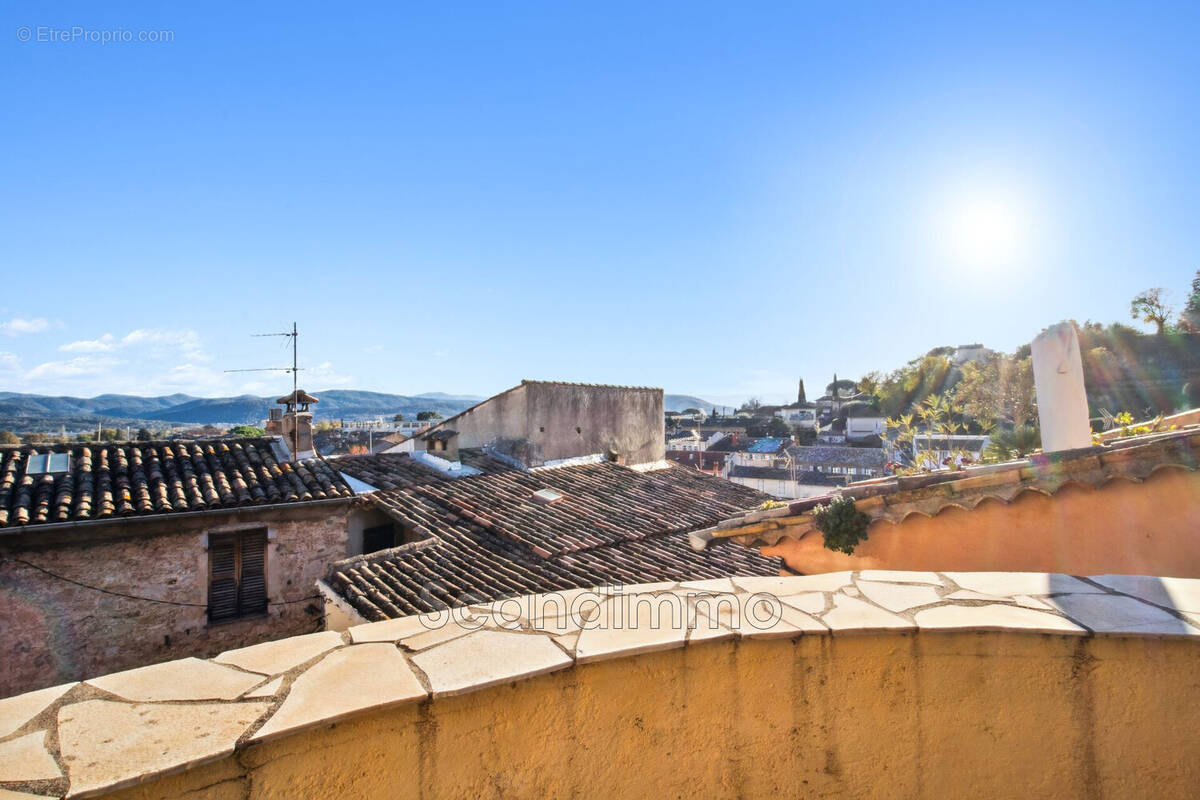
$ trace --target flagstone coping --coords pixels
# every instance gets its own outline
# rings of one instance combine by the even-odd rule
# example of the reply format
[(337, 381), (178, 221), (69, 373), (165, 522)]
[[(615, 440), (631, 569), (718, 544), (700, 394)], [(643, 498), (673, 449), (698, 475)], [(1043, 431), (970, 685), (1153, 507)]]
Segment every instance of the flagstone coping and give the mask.
[(231, 700), (243, 694), (261, 682), (260, 676), (209, 661), (192, 658), (177, 660), (116, 673), (88, 680), (86, 684), (130, 701), (139, 702), (203, 700)]
[(214, 661), (235, 666), (248, 671), (271, 675), (283, 673), (327, 651), (343, 644), (342, 636), (337, 632), (326, 631), (319, 633), (302, 635), (263, 643), (221, 653)]
[(1158, 637), (1200, 642), (1200, 580), (1130, 576), (1077, 577), (1031, 573), (913, 573), (873, 570), (798, 577), (721, 579), (520, 597), (466, 610), (355, 626), (345, 633), (321, 632), (229, 651), (209, 660), (187, 658), (0, 699), (0, 800), (11, 797), (83, 797), (133, 785), (221, 758), (239, 749), (383, 708), (471, 692), (593, 662), (723, 641), (853, 634), (915, 636), (967, 631), (1040, 635)]

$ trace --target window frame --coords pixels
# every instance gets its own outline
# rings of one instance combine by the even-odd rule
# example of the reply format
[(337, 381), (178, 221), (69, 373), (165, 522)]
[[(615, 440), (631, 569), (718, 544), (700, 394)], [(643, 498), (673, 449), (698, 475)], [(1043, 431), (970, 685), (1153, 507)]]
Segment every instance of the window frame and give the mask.
[[(222, 624), (266, 616), (269, 609), (268, 584), (268, 552), (270, 537), (267, 527), (257, 526), (253, 528), (208, 534), (208, 592), (206, 615), (208, 625)], [(228, 560), (228, 568), (220, 569), (222, 559)], [(217, 596), (223, 590), (225, 597)], [(226, 610), (232, 604), (232, 613)]]

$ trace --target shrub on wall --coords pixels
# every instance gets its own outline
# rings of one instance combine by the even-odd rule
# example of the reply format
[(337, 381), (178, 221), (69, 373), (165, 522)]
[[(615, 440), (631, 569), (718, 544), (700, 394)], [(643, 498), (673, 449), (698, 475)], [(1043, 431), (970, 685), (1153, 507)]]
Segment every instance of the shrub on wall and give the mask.
[(827, 549), (852, 555), (858, 543), (867, 539), (867, 528), (871, 519), (856, 508), (853, 499), (846, 497), (837, 497), (826, 505), (819, 505), (813, 511), (814, 525), (824, 534), (824, 545)]

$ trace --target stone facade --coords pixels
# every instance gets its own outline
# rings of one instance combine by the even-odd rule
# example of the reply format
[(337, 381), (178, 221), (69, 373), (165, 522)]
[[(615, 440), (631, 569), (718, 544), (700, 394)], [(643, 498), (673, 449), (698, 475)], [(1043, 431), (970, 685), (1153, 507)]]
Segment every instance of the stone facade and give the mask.
[[(0, 673), (0, 697), (123, 669), (190, 656), (208, 657), (231, 648), (322, 629), (322, 603), (314, 587), (329, 563), (347, 557), (347, 525), (356, 501), (338, 500), (301, 506), (264, 508), (81, 525), (65, 529), (41, 529), (10, 533), (0, 543), (0, 627), (4, 632), (4, 668)], [(210, 624), (207, 618), (209, 564), (207, 546), (209, 535), (266, 527), (267, 531), (266, 576), (268, 607), (266, 615)]]
[(521, 385), (493, 397), (439, 424), (418, 439), (427, 438), (440, 430), (456, 430), (458, 448), (481, 448), (503, 444), (500, 448), (528, 466), (536, 467), (550, 461), (599, 454), (613, 454), (623, 463), (630, 465), (658, 462), (665, 458), (663, 389), (525, 381)]

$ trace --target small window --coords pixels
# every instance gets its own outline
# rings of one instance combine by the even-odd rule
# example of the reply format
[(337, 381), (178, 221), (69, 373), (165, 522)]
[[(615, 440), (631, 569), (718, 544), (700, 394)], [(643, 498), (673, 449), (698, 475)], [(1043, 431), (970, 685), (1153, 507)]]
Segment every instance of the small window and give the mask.
[(211, 536), (209, 546), (209, 585), (208, 618), (211, 623), (264, 614), (267, 610), (266, 579), (265, 575), (267, 535), (266, 528), (249, 531)]
[(363, 555), (394, 547), (396, 546), (396, 536), (394, 527), (391, 523), (363, 529)]

